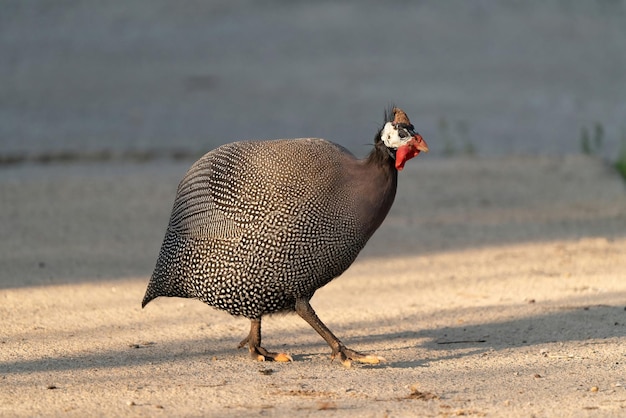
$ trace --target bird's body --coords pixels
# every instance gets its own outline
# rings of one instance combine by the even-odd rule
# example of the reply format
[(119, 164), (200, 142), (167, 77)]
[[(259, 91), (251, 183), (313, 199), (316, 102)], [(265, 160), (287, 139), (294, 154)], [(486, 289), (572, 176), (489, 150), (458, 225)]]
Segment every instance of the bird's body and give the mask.
[[(395, 171), (373, 172), (343, 148), (321, 139), (298, 139), (255, 142), (240, 142), (226, 145), (208, 153), (193, 165), (179, 186), (176, 200), (152, 283), (168, 283), (167, 295), (196, 298), (232, 314), (254, 319), (266, 314), (295, 309), (296, 298), (311, 297), (315, 291), (339, 275), (349, 267), (390, 208), (395, 194), (397, 175)], [(373, 182), (379, 182), (379, 196), (372, 196), (362, 192)], [(148, 289), (145, 303), (163, 291)], [(351, 206), (363, 209), (357, 212), (348, 211)], [(349, 165), (354, 170), (344, 170)], [(365, 209), (374, 206), (375, 210)]]
[(243, 341), (257, 358), (285, 359), (260, 347), (260, 322), (263, 315), (295, 310), (332, 345), (336, 341), (333, 354), (341, 352), (340, 342), (317, 318), (308, 302), (316, 291), (346, 270), (387, 215), (396, 194), (397, 174), (395, 156), (381, 140), (376, 141), (374, 149), (368, 158), (360, 161), (343, 147), (321, 139), (290, 139), (282, 140), (237, 142), (222, 146), (206, 154), (192, 166), (179, 185), (170, 220), (156, 266), (143, 301), (143, 306), (156, 297), (165, 296), (197, 298), (211, 306), (252, 320), (251, 334)]

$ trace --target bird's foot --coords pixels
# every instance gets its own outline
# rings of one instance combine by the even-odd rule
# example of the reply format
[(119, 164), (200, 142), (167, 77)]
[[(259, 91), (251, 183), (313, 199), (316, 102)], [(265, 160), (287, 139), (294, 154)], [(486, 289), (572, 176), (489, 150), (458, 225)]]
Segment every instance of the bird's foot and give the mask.
[(331, 356), (331, 360), (334, 360), (337, 356), (345, 367), (351, 367), (352, 362), (355, 362), (369, 364), (378, 364), (382, 362), (386, 361), (383, 357), (372, 355), (364, 354), (347, 348), (341, 345), (337, 350), (333, 351)]
[[(286, 353), (282, 353), (268, 352), (265, 348), (258, 346), (249, 346), (249, 351), (252, 359), (258, 361), (265, 361), (288, 362), (293, 361), (292, 357)], [(242, 348), (250, 343), (247, 337), (239, 344), (238, 348)]]
[(252, 358), (258, 361), (267, 361), (286, 362), (290, 362), (294, 360), (290, 355), (286, 353), (282, 353), (270, 352), (262, 347), (254, 347), (254, 349), (250, 349), (250, 353)]

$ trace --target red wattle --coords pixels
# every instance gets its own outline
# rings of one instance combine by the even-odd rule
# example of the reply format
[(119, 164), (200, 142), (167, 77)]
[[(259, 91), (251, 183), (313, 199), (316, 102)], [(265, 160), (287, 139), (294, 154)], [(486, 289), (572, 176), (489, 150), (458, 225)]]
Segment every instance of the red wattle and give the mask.
[(409, 143), (398, 148), (396, 152), (395, 166), (398, 171), (401, 171), (404, 167), (405, 163), (419, 154), (421, 152), (412, 145), (414, 144)]

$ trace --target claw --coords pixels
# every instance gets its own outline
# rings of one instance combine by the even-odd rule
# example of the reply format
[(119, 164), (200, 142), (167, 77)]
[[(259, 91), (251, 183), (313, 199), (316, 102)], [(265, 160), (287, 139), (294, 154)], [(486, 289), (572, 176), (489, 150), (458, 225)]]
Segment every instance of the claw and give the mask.
[(386, 361), (386, 359), (382, 357), (374, 355), (367, 355), (362, 358), (355, 360), (361, 363), (372, 364), (378, 364)]
[(256, 352), (251, 352), (252, 358), (256, 360), (261, 362), (265, 361), (286, 362), (292, 362), (293, 358), (289, 354), (285, 353), (271, 353), (267, 352), (264, 354), (260, 354)]
[(292, 362), (293, 358), (289, 354), (285, 353), (279, 353), (269, 352), (262, 347), (253, 347), (255, 348), (250, 348), (250, 352), (252, 359), (261, 362), (265, 361), (288, 362)]
[(353, 361), (354, 362), (368, 364), (378, 364), (387, 360), (382, 357), (374, 355), (369, 355), (363, 354), (345, 347), (341, 346), (337, 351), (331, 354), (331, 360), (334, 360), (338, 355), (343, 365), (348, 368), (351, 367)]
[(294, 360), (293, 359), (289, 354), (285, 353), (276, 353), (276, 354), (273, 360), (277, 362), (291, 362)]

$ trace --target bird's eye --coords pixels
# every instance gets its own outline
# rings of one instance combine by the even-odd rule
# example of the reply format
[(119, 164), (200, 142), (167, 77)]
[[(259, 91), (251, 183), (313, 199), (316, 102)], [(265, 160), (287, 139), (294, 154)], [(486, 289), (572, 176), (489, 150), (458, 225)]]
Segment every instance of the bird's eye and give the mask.
[(405, 129), (401, 128), (399, 130), (398, 128), (398, 133), (401, 138), (406, 138), (410, 135), (409, 134)]

